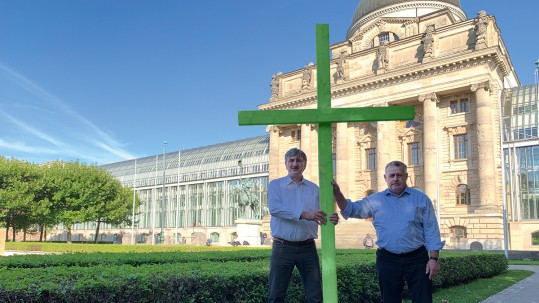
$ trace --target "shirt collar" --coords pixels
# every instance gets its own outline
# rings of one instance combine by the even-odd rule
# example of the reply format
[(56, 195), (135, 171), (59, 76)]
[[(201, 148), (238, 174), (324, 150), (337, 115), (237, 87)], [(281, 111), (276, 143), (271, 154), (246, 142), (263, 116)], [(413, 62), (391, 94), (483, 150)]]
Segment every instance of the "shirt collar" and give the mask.
[(385, 191), (385, 196), (392, 195), (400, 198), (401, 197), (405, 194), (406, 194), (410, 195), (411, 193), (410, 187), (406, 186), (406, 187), (400, 195), (398, 195), (398, 196), (393, 193), (389, 190), (389, 188), (388, 187)]
[[(286, 184), (288, 185), (292, 183), (297, 183), (293, 181), (290, 177), (290, 176), (287, 175), (286, 178), (287, 182)], [(305, 178), (303, 177), (301, 181), (298, 183), (296, 184), (305, 184)]]

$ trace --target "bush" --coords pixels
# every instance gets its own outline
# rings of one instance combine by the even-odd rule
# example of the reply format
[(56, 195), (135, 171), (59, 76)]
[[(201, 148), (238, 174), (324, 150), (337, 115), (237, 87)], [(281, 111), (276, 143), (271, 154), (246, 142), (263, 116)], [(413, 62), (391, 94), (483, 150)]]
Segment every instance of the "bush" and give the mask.
[[(26, 256), (22, 258), (10, 257), (0, 258), (0, 302), (250, 302), (266, 302), (269, 268), (269, 249), (239, 250), (230, 247), (230, 251), (210, 251), (195, 253), (183, 252), (146, 254), (142, 253), (120, 254), (70, 254), (54, 256)], [(380, 302), (380, 297), (374, 260), (374, 251), (356, 250), (337, 250), (336, 266), (338, 294), (339, 302)], [(505, 271), (508, 263), (503, 254), (473, 253), (445, 253), (441, 260), (442, 272), (434, 281), (436, 287), (444, 287), (465, 283), (478, 278), (490, 277)], [(287, 302), (304, 302), (303, 288), (299, 274), (296, 269), (292, 275), (287, 295)], [(58, 258), (56, 261), (47, 263), (41, 257)], [(100, 264), (95, 261), (100, 259), (104, 261)]]

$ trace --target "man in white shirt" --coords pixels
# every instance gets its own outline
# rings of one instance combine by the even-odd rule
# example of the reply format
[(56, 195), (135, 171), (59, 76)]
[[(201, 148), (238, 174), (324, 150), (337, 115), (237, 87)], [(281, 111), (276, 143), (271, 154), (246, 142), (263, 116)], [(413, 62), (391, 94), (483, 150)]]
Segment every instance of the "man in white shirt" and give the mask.
[(270, 262), (269, 289), (269, 302), (285, 302), (286, 293), (291, 275), (296, 266), (302, 278), (306, 300), (311, 303), (319, 303), (323, 302), (320, 264), (314, 239), (318, 238), (318, 225), (326, 223), (326, 213), (320, 209), (319, 194), (319, 187), (312, 182), (305, 179), (302, 175), (307, 163), (307, 158), (304, 152), (294, 147), (285, 154), (285, 163), (288, 175), (270, 182), (268, 186), (268, 204), (271, 217), (270, 227), (272, 231), (273, 241)]

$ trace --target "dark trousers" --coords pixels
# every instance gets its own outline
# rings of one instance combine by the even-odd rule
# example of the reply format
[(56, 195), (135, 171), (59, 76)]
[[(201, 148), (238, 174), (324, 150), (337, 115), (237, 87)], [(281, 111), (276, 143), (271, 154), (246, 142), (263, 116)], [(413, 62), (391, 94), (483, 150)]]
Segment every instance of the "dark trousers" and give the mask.
[(379, 278), (379, 284), (384, 303), (402, 303), (402, 294), (404, 286), (404, 279), (405, 277), (409, 288), (413, 303), (432, 303), (432, 289), (433, 291), (432, 281), (428, 279), (426, 272), (426, 265), (429, 259), (428, 253), (424, 246), (406, 254), (393, 254), (384, 249), (377, 249), (376, 266)]
[(285, 244), (281, 241), (274, 238), (270, 260), (269, 291), (269, 302), (285, 302), (286, 295), (290, 279), (295, 266), (297, 267), (302, 279), (306, 301), (312, 303), (323, 303), (321, 275), (319, 259), (314, 241), (308, 244), (300, 246), (293, 246)]

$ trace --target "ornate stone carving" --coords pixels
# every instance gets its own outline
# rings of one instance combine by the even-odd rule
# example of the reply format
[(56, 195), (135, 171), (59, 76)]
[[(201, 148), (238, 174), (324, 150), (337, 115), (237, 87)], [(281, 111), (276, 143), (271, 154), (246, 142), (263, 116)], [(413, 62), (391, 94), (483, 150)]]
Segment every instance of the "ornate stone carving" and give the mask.
[(270, 125), (266, 130), (266, 131), (276, 133), (282, 134), (282, 132), (281, 127), (280, 127), (277, 125)]
[(433, 57), (434, 41), (433, 32), (434, 34), (434, 25), (429, 25), (426, 30), (422, 37), (421, 42), (423, 45), (422, 63), (430, 62)]
[(467, 132), (467, 125), (460, 125), (456, 126), (448, 126), (444, 128), (447, 132), (451, 135), (463, 134)]
[(476, 18), (475, 19), (475, 24), (474, 28), (476, 36), (476, 40), (475, 49), (477, 50), (482, 49), (487, 47), (486, 40), (486, 36), (488, 24), (488, 17), (485, 11), (481, 10), (482, 11), (479, 11)]
[(388, 50), (387, 52), (388, 45), (387, 41), (383, 41), (378, 47), (377, 49), (376, 56), (377, 66), (376, 70), (377, 74), (382, 74), (387, 70), (389, 62), (388, 55)]
[(344, 65), (346, 60), (347, 54), (347, 53), (345, 50), (343, 53), (342, 51), (337, 61), (337, 70), (334, 76), (335, 82), (336, 83), (340, 80), (344, 80), (344, 74), (345, 70)]
[(485, 81), (485, 82), (474, 84), (472, 84), (470, 88), (472, 92), (476, 92), (477, 90), (482, 88), (487, 91), (490, 91), (492, 88), (490, 81)]
[(302, 78), (302, 90), (307, 90), (310, 88), (312, 77), (312, 66), (314, 65), (311, 61), (309, 64), (304, 67)]
[(424, 102), (425, 100), (429, 100), (433, 102), (439, 103), (439, 101), (435, 92), (427, 94), (419, 95), (419, 100), (420, 102)]
[(278, 72), (277, 75), (272, 75), (272, 79), (270, 84), (271, 92), (271, 98), (278, 98), (280, 94), (280, 79), (282, 75), (282, 72)]

